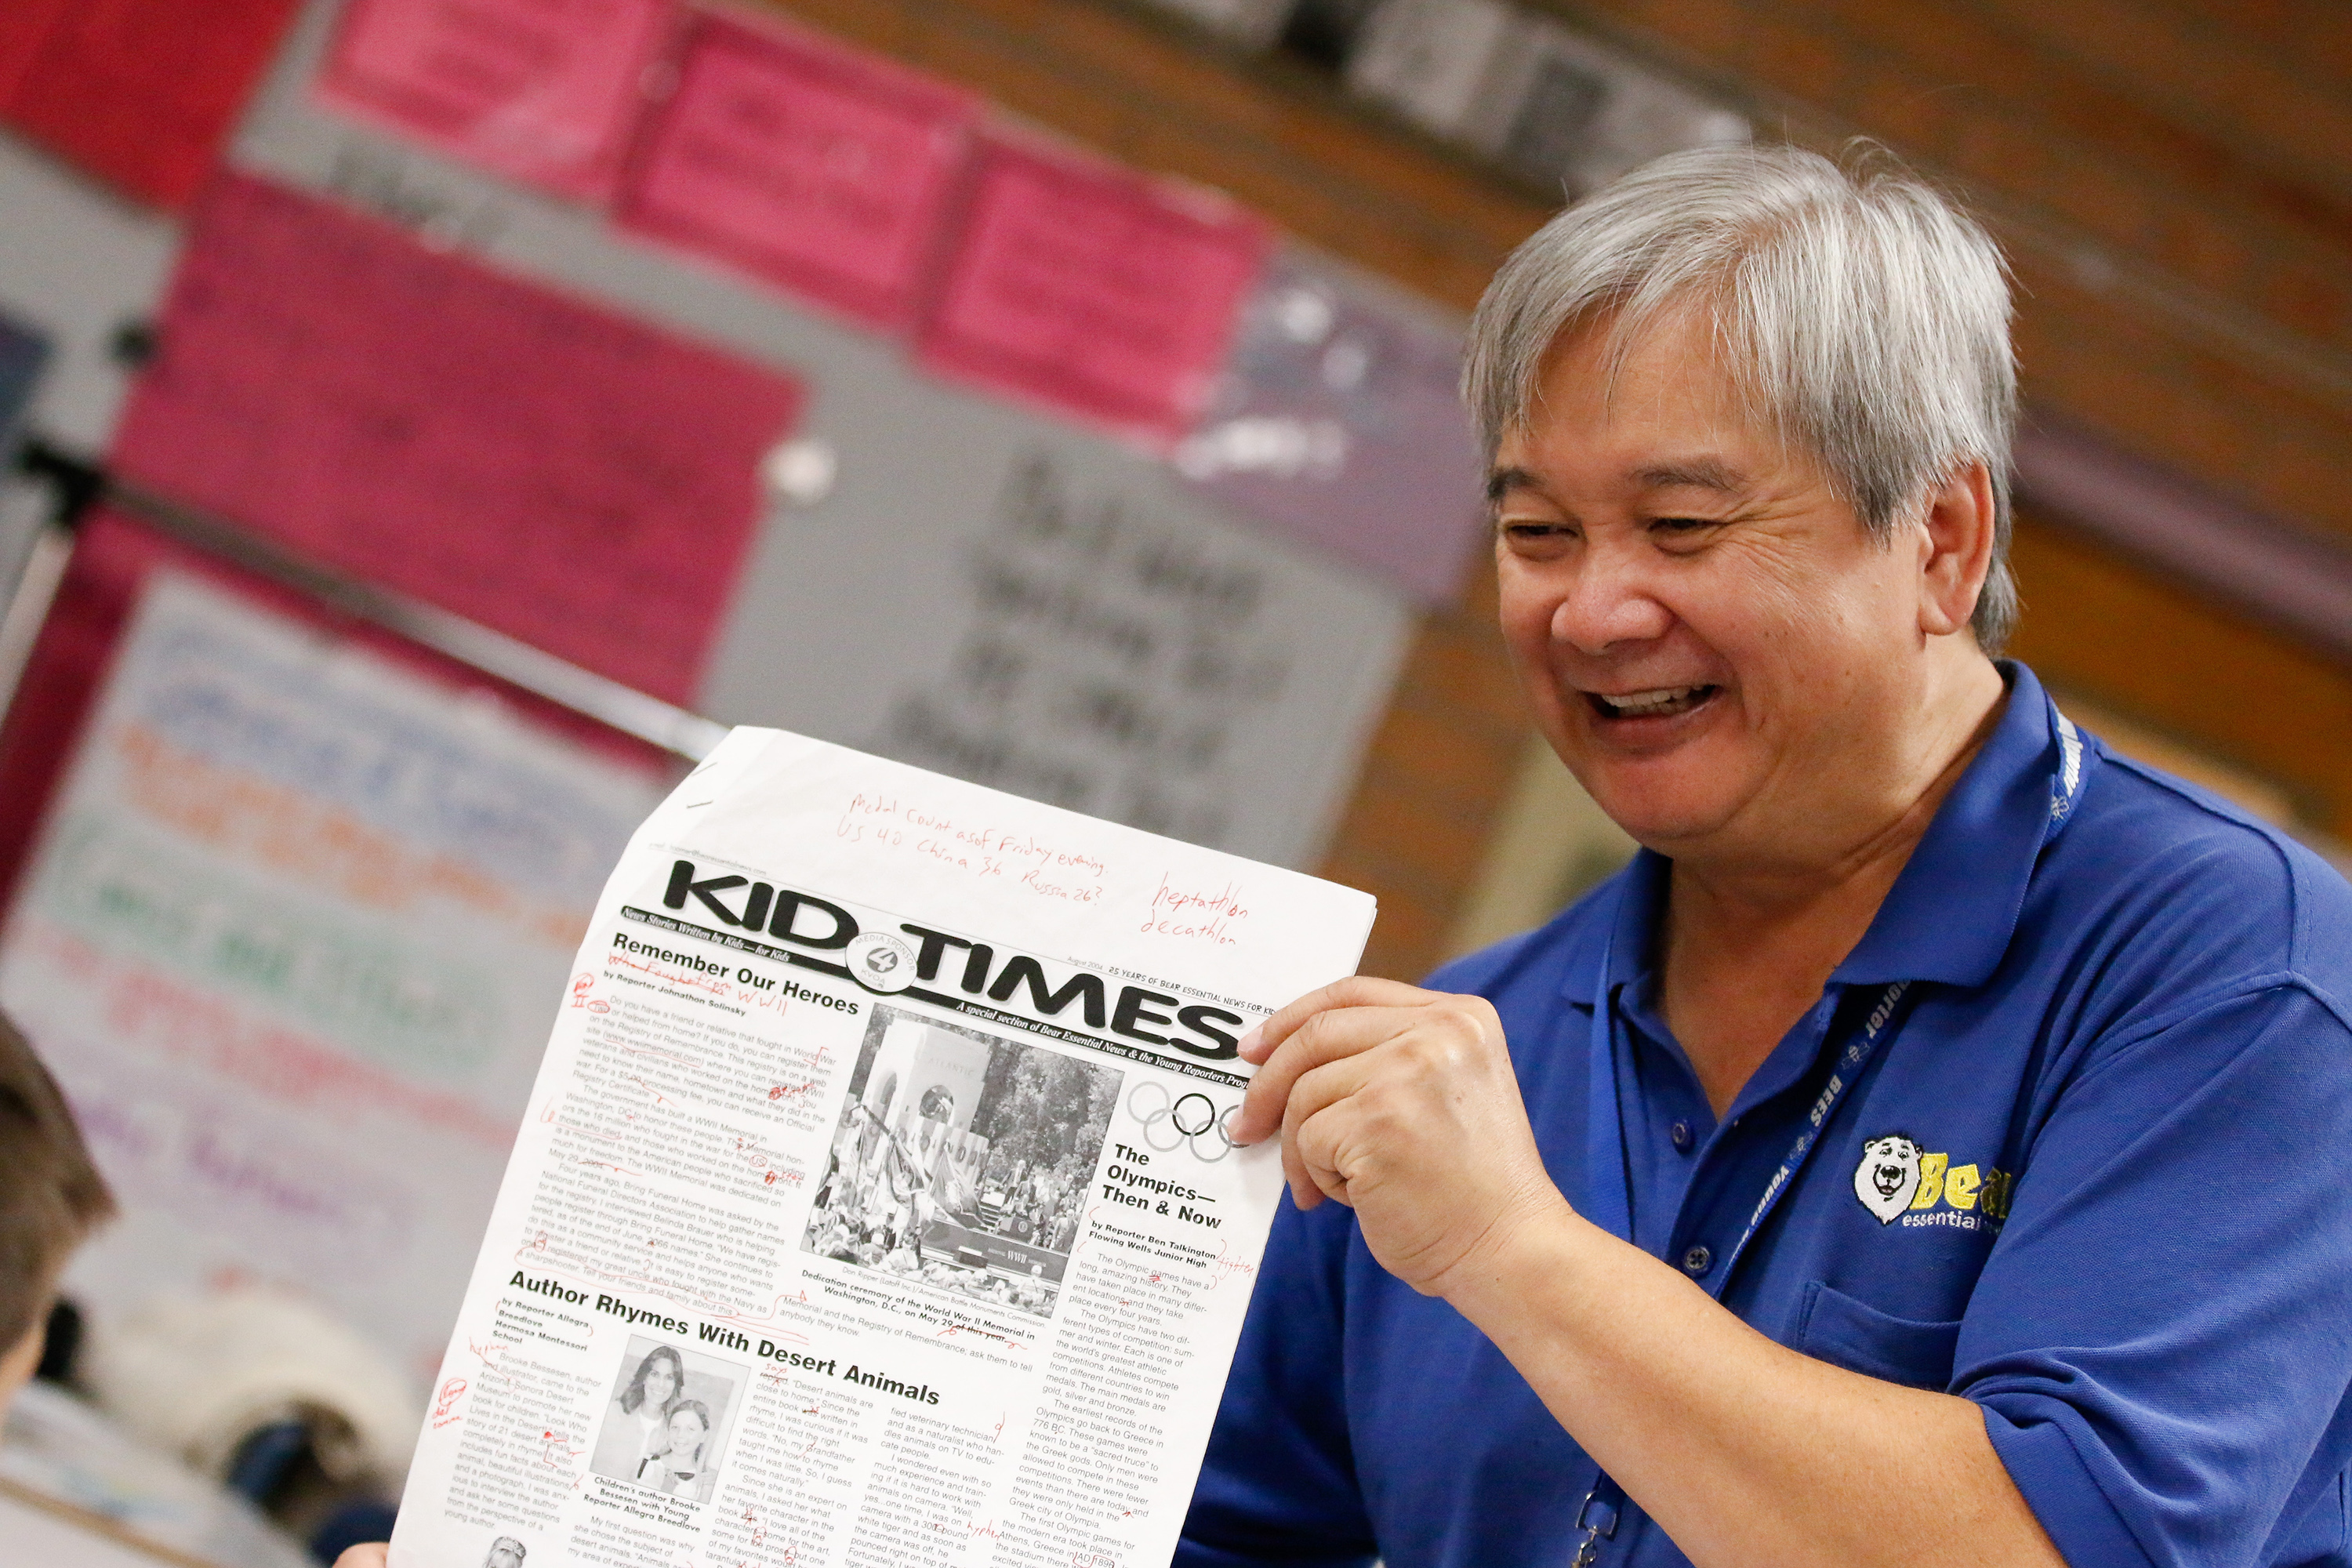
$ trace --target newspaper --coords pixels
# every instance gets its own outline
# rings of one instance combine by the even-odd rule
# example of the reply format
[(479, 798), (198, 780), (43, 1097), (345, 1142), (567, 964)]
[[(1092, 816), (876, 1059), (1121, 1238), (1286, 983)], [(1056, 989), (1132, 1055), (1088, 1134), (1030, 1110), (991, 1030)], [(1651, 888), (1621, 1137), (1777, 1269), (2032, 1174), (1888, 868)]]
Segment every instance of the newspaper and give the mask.
[(1181, 1527), (1281, 1184), (1277, 1154), (1227, 1136), (1249, 1074), (1235, 1042), (1276, 1005), (1354, 970), (1375, 910), (1366, 894), (775, 731), (739, 729), (639, 828), (604, 891), (575, 968), (438, 1378), (391, 1546), (394, 1568), (531, 1564), (1134, 1568), (1167, 1563)]

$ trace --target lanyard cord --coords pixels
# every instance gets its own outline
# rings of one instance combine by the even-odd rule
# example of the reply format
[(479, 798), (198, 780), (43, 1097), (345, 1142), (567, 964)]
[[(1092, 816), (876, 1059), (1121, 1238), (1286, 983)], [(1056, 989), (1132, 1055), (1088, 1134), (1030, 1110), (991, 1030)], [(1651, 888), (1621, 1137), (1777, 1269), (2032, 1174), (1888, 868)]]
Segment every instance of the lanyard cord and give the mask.
[[(1594, 991), (1589, 1056), (1588, 1195), (1584, 1216), (1629, 1244), (1633, 1241), (1632, 1185), (1621, 1106), (1617, 1034), (1611, 985), (1614, 938), (1625, 894), (1622, 882), (1605, 914), (1605, 937)], [(1893, 1029), (1913, 984), (1903, 979), (1888, 984), (1868, 1016), (1862, 1033), (1844, 1048), (1788, 1153), (1775, 1171), (1717, 1277), (1717, 1296), (1727, 1287), (1738, 1262), (1817, 1146), (1835, 1108)], [(2050, 823), (2044, 839), (2065, 825), (2082, 795), (2086, 775), (2081, 733), (2043, 694), (2058, 754), (2051, 781)], [(1591, 1568), (1598, 1560), (1601, 1541), (1613, 1538), (1625, 1500), (1623, 1489), (1596, 1464), (1594, 1481), (1579, 1510), (1574, 1528), (1581, 1533), (1570, 1568)]]
[[(1619, 1049), (1608, 978), (1614, 934), (1604, 943), (1591, 1027), (1588, 1152), (1593, 1163), (1585, 1216), (1624, 1241), (1633, 1241), (1631, 1184), (1620, 1100)], [(1861, 1074), (1895, 1022), (1912, 983), (1903, 979), (1886, 986), (1859, 1037), (1846, 1047), (1788, 1152), (1766, 1185), (1742, 1233), (1725, 1260), (1724, 1280), (1812, 1152), (1837, 1103)]]
[[(1609, 936), (1603, 945), (1591, 1033), (1588, 1159), (1591, 1162), (1586, 1216), (1623, 1241), (1633, 1242), (1631, 1180), (1619, 1093), (1618, 1045), (1611, 984), (1616, 909), (1612, 908)], [(1717, 1290), (1728, 1283), (1737, 1263), (1813, 1152), (1837, 1104), (1860, 1076), (1895, 1024), (1912, 983), (1906, 980), (1889, 984), (1868, 1016), (1862, 1033), (1845, 1047), (1794, 1142), (1765, 1187), (1743, 1231), (1724, 1259)], [(1624, 1497), (1621, 1487), (1596, 1467), (1595, 1481), (1580, 1510), (1575, 1528), (1583, 1532), (1570, 1568), (1587, 1568), (1597, 1560), (1600, 1541), (1612, 1538)]]

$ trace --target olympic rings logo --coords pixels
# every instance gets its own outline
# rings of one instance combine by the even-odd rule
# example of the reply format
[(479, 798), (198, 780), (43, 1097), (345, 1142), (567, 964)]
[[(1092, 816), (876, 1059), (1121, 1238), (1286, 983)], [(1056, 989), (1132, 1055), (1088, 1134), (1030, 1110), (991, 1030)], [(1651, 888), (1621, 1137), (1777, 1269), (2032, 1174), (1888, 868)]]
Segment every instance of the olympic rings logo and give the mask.
[(1220, 1112), (1208, 1095), (1196, 1090), (1172, 1096), (1166, 1085), (1148, 1079), (1135, 1086), (1128, 1099), (1129, 1112), (1141, 1126), (1141, 1138), (1148, 1148), (1165, 1153), (1188, 1145), (1193, 1156), (1205, 1163), (1215, 1163), (1226, 1157), (1235, 1146), (1230, 1129), (1242, 1106), (1238, 1100)]

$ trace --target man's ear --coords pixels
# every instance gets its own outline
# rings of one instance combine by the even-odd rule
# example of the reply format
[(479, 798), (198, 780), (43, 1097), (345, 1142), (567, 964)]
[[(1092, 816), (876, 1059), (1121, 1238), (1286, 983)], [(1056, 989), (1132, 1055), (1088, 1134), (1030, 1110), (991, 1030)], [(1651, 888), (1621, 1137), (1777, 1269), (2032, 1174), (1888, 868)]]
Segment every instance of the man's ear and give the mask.
[(1991, 479), (1985, 463), (1973, 460), (1958, 468), (1927, 493), (1924, 521), (1927, 547), (1920, 580), (1920, 630), (1928, 637), (1947, 636), (1968, 628), (1990, 567), (1996, 532), (1996, 513)]

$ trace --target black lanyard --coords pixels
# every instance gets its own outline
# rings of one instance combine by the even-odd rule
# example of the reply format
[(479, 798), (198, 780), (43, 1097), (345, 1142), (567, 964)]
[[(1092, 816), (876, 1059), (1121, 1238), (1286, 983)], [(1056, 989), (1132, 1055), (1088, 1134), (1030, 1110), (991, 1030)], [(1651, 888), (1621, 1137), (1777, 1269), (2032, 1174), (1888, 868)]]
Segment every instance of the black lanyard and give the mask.
[[(1614, 936), (1624, 897), (1622, 886), (1610, 908), (1595, 990), (1589, 1046), (1588, 1200), (1580, 1213), (1628, 1244), (1633, 1242), (1631, 1183), (1619, 1094), (1619, 1056), (1611, 984)], [(1913, 983), (1904, 980), (1887, 984), (1857, 1037), (1845, 1047), (1792, 1144), (1768, 1183), (1717, 1275), (1717, 1296), (1727, 1287), (1740, 1258), (1813, 1152), (1836, 1106), (1894, 1029)], [(1582, 1532), (1570, 1568), (1588, 1568), (1598, 1560), (1600, 1541), (1612, 1539), (1624, 1502), (1623, 1489), (1597, 1465), (1594, 1482), (1580, 1509), (1574, 1528)], [(2085, 777), (2081, 738), (2074, 725), (2051, 704), (2049, 711), (2060, 752), (2051, 788), (2052, 831), (2067, 819), (2080, 796)]]
[[(1611, 936), (1604, 942), (1591, 1032), (1587, 1202), (1581, 1211), (1585, 1217), (1628, 1243), (1633, 1241), (1630, 1176), (1620, 1103), (1617, 1037), (1610, 984), (1616, 910), (1612, 910)], [(1906, 980), (1890, 983), (1871, 1012), (1862, 1033), (1846, 1047), (1791, 1146), (1764, 1188), (1739, 1237), (1723, 1261), (1719, 1279), (1727, 1284), (1736, 1264), (1814, 1151), (1834, 1109), (1891, 1032), (1912, 983)], [(1588, 1568), (1597, 1561), (1600, 1540), (1612, 1538), (1623, 1500), (1622, 1490), (1605, 1472), (1597, 1470), (1594, 1485), (1580, 1506), (1575, 1528), (1583, 1532), (1570, 1568)]]

